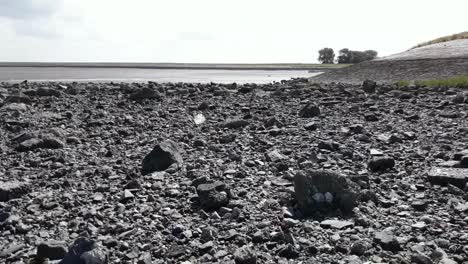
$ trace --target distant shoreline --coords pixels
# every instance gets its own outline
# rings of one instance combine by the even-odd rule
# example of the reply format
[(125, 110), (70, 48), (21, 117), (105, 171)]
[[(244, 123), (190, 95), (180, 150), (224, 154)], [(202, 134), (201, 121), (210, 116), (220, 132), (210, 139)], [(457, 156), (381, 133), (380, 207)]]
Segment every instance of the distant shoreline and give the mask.
[(40, 62), (0, 62), (0, 67), (46, 67), (53, 68), (51, 67), (78, 68), (125, 68), (148, 69), (185, 69), (198, 70), (196, 69), (205, 70), (298, 70), (321, 71), (332, 70), (348, 66), (349, 65), (329, 64), (303, 64), (299, 63), (261, 64), (226, 64), (204, 63), (74, 63), (48, 62), (44, 63)]

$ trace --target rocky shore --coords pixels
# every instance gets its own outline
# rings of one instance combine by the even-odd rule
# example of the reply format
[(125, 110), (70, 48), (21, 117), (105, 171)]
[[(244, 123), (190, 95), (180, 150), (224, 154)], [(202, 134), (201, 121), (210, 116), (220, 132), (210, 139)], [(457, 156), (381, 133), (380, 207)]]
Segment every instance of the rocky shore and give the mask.
[(370, 81), (358, 85), (312, 84), (302, 78), (268, 85), (174, 84), (58, 83), (0, 84), (0, 263), (185, 263), (357, 263), (468, 263), (468, 95), (460, 90), (413, 87), (402, 90), (390, 85), (378, 85)]

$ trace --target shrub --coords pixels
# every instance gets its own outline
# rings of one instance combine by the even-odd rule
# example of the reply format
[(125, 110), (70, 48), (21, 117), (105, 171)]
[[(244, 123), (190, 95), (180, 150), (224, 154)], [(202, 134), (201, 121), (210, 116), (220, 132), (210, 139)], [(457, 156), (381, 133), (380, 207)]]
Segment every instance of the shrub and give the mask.
[(364, 61), (371, 60), (376, 58), (378, 53), (375, 50), (357, 51), (350, 50), (346, 48), (345, 49), (341, 49), (339, 52), (338, 61), (339, 64), (348, 63), (359, 63)]

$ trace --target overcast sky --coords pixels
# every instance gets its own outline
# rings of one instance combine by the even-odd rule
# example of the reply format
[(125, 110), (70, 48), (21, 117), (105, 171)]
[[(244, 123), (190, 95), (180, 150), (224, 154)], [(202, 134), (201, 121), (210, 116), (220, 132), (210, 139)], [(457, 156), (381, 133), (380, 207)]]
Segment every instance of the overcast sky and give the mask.
[(336, 54), (341, 47), (359, 50), (375, 49), (383, 56), (403, 51), (421, 42), (442, 36), (468, 30), (467, 0), (258, 0), (19, 0), (0, 0), (0, 61), (137, 62), (196, 62), (231, 63), (316, 62), (319, 48), (334, 47)]

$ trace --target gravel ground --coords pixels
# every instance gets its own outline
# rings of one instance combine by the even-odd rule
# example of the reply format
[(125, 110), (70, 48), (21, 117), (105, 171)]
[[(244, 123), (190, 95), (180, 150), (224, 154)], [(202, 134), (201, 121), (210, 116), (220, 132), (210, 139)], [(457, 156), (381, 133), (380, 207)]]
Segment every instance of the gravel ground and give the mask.
[(451, 89), (414, 88), (408, 91), (369, 82), (364, 85), (313, 85), (303, 78), (286, 82), (262, 85), (174, 84), (118, 84), (108, 83), (88, 84), (30, 83), (18, 94), (18, 87), (6, 83), (0, 84), (0, 119), (0, 263), (325, 263), (468, 263), (468, 100), (467, 95)]

